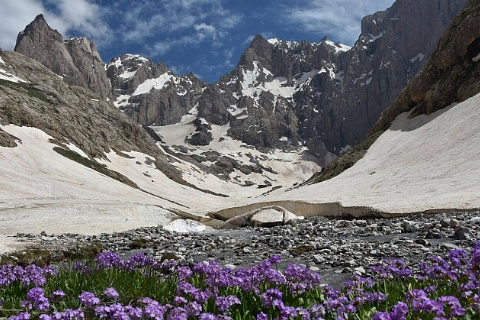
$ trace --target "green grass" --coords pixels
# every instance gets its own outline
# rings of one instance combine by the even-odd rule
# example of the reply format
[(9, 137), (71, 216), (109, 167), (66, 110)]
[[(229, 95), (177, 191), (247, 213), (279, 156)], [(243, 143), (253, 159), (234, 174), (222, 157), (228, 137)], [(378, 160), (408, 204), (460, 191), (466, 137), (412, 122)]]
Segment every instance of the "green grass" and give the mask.
[(68, 247), (57, 248), (57, 250), (47, 250), (36, 247), (28, 248), (28, 249), (7, 254), (0, 255), (0, 264), (12, 264), (22, 266), (26, 266), (32, 264), (39, 266), (45, 266), (56, 263), (77, 259), (89, 259), (94, 257), (102, 251), (103, 247), (100, 243), (88, 243), (90, 244), (79, 245)]
[(3, 86), (10, 88), (17, 91), (25, 93), (29, 96), (37, 99), (43, 102), (50, 104), (52, 104), (52, 100), (51, 102), (42, 92), (37, 89), (36, 89), (30, 84), (22, 83), (18, 83), (0, 79), (0, 85)]
[[(139, 253), (125, 261), (117, 254), (109, 252), (101, 253), (94, 259), (59, 264), (55, 275), (50, 274), (49, 268), (28, 271), (30, 266), (20, 271), (10, 266), (3, 266), (0, 270), (0, 317), (9, 317), (28, 311), (33, 318), (69, 309), (81, 309), (87, 319), (98, 319), (93, 309), (97, 306), (122, 309), (126, 306), (144, 308), (145, 315), (149, 315), (144, 298), (154, 299), (155, 306), (164, 307), (165, 316), (158, 319), (186, 319), (174, 316), (174, 312), (188, 309), (189, 303), (196, 303), (201, 311), (187, 319), (198, 319), (201, 312), (222, 316), (216, 319), (254, 320), (263, 312), (263, 319), (286, 319), (290, 320), (317, 319), (320, 314), (323, 319), (398, 319), (413, 320), (417, 319), (434, 320), (442, 312), (446, 319), (480, 319), (480, 300), (477, 295), (480, 276), (480, 247), (469, 253), (462, 250), (453, 250), (446, 259), (433, 257), (415, 273), (400, 260), (384, 260), (381, 265), (371, 269), (372, 278), (353, 277), (339, 289), (321, 286), (317, 275), (303, 266), (289, 266), (283, 273), (277, 269), (278, 259), (272, 258), (252, 267), (235, 271), (224, 267), (215, 262), (200, 263), (193, 267), (181, 267), (170, 261), (160, 264)], [(39, 288), (50, 301), (48, 310), (40, 309), (34, 304), (32, 309), (23, 306), (21, 302), (30, 299), (27, 295), (30, 290)], [(401, 302), (407, 308), (402, 317), (379, 317), (379, 312), (393, 313)], [(92, 308), (79, 298), (85, 291), (92, 294), (99, 299)], [(221, 310), (218, 301), (228, 297), (239, 299), (225, 310)], [(59, 300), (50, 297), (56, 290), (62, 290), (65, 296)], [(119, 296), (112, 298), (107, 295), (107, 288), (114, 288)], [(37, 275), (46, 279), (41, 285), (32, 283)], [(28, 275), (32, 282), (26, 284), (19, 275)], [(297, 316), (285, 316), (286, 310)], [(107, 318), (114, 319), (120, 318), (111, 314)], [(453, 299), (457, 301), (457, 307), (450, 303)], [(436, 309), (429, 308), (437, 303)], [(318, 311), (319, 305), (325, 311)], [(456, 316), (451, 312), (456, 308)], [(305, 318), (307, 312), (310, 316)]]

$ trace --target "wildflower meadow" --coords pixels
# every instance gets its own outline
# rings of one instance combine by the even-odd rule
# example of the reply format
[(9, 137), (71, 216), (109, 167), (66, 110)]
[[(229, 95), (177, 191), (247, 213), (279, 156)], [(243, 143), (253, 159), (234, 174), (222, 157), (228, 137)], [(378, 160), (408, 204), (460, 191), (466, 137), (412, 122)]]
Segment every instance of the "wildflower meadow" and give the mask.
[(433, 257), (428, 261), (421, 262), (413, 272), (402, 260), (384, 260), (382, 264), (371, 268), (368, 277), (354, 276), (339, 289), (322, 285), (320, 276), (306, 267), (291, 264), (282, 272), (277, 267), (281, 257), (276, 256), (248, 268), (231, 269), (223, 266), (213, 260), (199, 263), (192, 267), (181, 266), (172, 261), (157, 262), (141, 253), (124, 260), (119, 254), (111, 252), (100, 253), (94, 260), (62, 263), (57, 266), (40, 267), (35, 265), (21, 266), (7, 264), (0, 266), (0, 317), (11, 319), (199, 319), (207, 320), (214, 319), (385, 319), (480, 319), (480, 243), (475, 243), (472, 250), (452, 250), (447, 257)]

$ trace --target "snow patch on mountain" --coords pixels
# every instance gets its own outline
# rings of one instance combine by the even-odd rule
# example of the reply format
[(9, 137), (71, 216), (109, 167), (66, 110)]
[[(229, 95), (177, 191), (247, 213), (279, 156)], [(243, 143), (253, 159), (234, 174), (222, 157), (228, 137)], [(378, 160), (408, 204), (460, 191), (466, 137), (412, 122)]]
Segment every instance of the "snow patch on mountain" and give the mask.
[[(224, 181), (220, 180), (213, 175), (205, 175), (189, 163), (183, 169), (183, 178), (187, 181), (220, 193), (226, 193), (226, 189), (236, 193), (235, 188), (241, 186), (242, 194), (245, 189), (250, 190), (246, 195), (253, 197), (263, 194), (266, 190), (257, 190), (254, 186), (264, 184), (265, 180), (270, 181), (272, 187), (283, 188), (291, 187), (300, 181), (304, 181), (321, 168), (315, 163), (304, 159), (303, 154), (307, 149), (302, 147), (289, 151), (274, 149), (268, 152), (262, 152), (228, 136), (227, 134), (230, 128), (229, 124), (221, 126), (217, 125), (211, 125), (212, 141), (208, 146), (194, 146), (187, 143), (185, 138), (195, 132), (195, 127), (190, 123), (185, 123), (166, 126), (155, 126), (151, 127), (162, 139), (166, 146), (175, 149), (181, 146), (186, 154), (191, 156), (204, 154), (214, 150), (220, 154), (219, 158), (223, 156), (231, 158), (240, 164), (247, 165), (252, 164), (252, 159), (272, 170), (255, 173), (246, 174), (236, 169), (228, 176), (231, 180), (226, 186)], [(253, 182), (253, 187), (245, 187), (246, 182)], [(209, 166), (213, 164), (205, 161), (201, 164)], [(223, 181), (220, 185), (213, 184), (216, 182)], [(175, 165), (184, 162), (180, 160)]]
[[(123, 56), (123, 62), (121, 57), (117, 57), (111, 62), (105, 65), (105, 71), (112, 65), (122, 72), (118, 76), (123, 79), (128, 80), (135, 76), (138, 70), (141, 66), (149, 61), (148, 59), (138, 55), (131, 54), (127, 54)], [(127, 68), (125, 65), (127, 61), (130, 64)], [(130, 62), (133, 61), (133, 64)]]
[(8, 72), (1, 68), (0, 69), (0, 79), (16, 83), (27, 83), (29, 82), (16, 76)]
[(410, 60), (411, 64), (412, 63), (419, 61), (422, 61), (424, 59), (425, 55), (426, 54), (420, 53), (418, 55), (411, 59)]
[[(13, 148), (0, 147), (0, 222), (0, 234), (2, 238), (0, 244), (0, 253), (11, 248), (14, 238), (3, 239), (3, 235), (14, 235), (19, 232), (39, 233), (43, 231), (56, 234), (64, 232), (90, 234), (127, 230), (139, 227), (165, 225), (176, 216), (164, 208), (173, 204), (166, 201), (149, 195), (103, 175), (63, 156), (53, 150), (54, 145), (48, 141), (53, 138), (37, 128), (8, 125), (0, 128), (19, 139), (22, 143)], [(80, 151), (74, 145), (67, 144), (72, 151)]]
[[(253, 61), (254, 66), (253, 70), (242, 70), (242, 76), (243, 80), (241, 83), (242, 91), (242, 95), (251, 97), (257, 106), (260, 98), (260, 94), (263, 92), (269, 92), (276, 96), (279, 96), (287, 98), (292, 98), (294, 91), (294, 86), (287, 86), (287, 78), (279, 77), (271, 79), (273, 75), (270, 71), (265, 68), (260, 69), (258, 61)], [(262, 75), (271, 81), (260, 81), (259, 79)]]
[(137, 87), (135, 91), (132, 95), (133, 96), (144, 94), (149, 92), (153, 89), (158, 90), (160, 90), (166, 86), (169, 82), (174, 81), (175, 77), (167, 72), (159, 76), (158, 78), (148, 79)]
[(329, 45), (329, 47), (334, 49), (335, 53), (346, 52), (350, 50), (351, 48), (350, 46), (339, 43), (336, 43), (329, 40), (325, 40), (324, 42), (328, 45)]
[[(1, 68), (0, 69), (0, 79), (16, 83), (27, 83), (29, 82), (25, 80), (12, 74)], [(2, 64), (8, 67), (5, 62), (0, 55), (0, 64)]]
[(130, 105), (129, 100), (131, 97), (131, 95), (119, 95), (114, 102), (114, 105), (119, 108), (124, 107)]

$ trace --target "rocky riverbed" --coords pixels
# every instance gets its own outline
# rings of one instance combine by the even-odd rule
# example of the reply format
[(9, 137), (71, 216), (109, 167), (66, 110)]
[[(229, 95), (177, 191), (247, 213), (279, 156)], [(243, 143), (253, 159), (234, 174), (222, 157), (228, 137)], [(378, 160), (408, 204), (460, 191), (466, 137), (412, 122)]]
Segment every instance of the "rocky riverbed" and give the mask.
[(239, 267), (253, 264), (276, 254), (280, 255), (282, 259), (281, 268), (290, 263), (302, 264), (321, 274), (325, 282), (331, 285), (339, 285), (352, 274), (367, 275), (369, 266), (376, 265), (386, 258), (399, 258), (407, 262), (411, 267), (415, 267), (418, 261), (425, 261), (430, 256), (445, 256), (450, 250), (459, 248), (470, 249), (480, 236), (480, 212), (459, 212), (461, 213), (421, 214), (400, 218), (354, 219), (350, 220), (330, 219), (323, 217), (310, 217), (291, 224), (269, 228), (248, 227), (231, 230), (214, 230), (192, 233), (179, 233), (167, 231), (160, 227), (135, 229), (130, 231), (92, 236), (76, 234), (16, 234), (17, 240), (36, 247), (59, 252), (86, 244), (97, 244), (105, 250), (118, 252), (127, 256), (140, 251), (159, 260), (174, 259), (183, 264), (193, 264), (203, 260), (214, 259), (223, 264), (232, 267)]

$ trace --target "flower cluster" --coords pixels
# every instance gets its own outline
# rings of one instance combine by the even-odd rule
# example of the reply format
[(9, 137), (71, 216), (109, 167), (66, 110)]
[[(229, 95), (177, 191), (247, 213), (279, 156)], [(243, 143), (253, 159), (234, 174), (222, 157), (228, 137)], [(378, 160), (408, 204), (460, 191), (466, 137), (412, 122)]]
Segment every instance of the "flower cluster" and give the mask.
[(47, 281), (48, 276), (53, 276), (56, 274), (56, 270), (54, 268), (50, 267), (41, 268), (33, 264), (28, 266), (24, 268), (20, 266), (14, 266), (10, 264), (0, 266), (0, 288), (8, 286), (16, 282), (20, 282), (24, 286), (28, 286), (32, 284), (36, 286), (40, 286), (44, 285)]
[[(54, 319), (229, 319), (286, 319), (318, 320), (323, 319), (434, 319), (473, 319), (480, 311), (480, 244), (475, 244), (473, 251), (453, 250), (446, 258), (432, 257), (429, 262), (421, 262), (416, 273), (400, 260), (386, 260), (380, 265), (371, 268), (373, 278), (354, 276), (339, 289), (321, 285), (319, 275), (302, 266), (290, 265), (281, 273), (277, 268), (280, 258), (276, 256), (248, 268), (233, 269), (224, 267), (215, 261), (203, 261), (192, 267), (179, 266), (172, 262), (156, 263), (150, 258), (139, 253), (124, 261), (117, 253), (105, 252), (96, 257), (93, 265), (78, 263), (62, 277), (69, 275), (82, 279), (99, 274), (105, 275), (109, 273), (125, 275), (121, 284), (134, 277), (144, 277), (148, 282), (157, 276), (166, 286), (160, 297), (162, 302), (147, 296), (132, 296), (109, 282), (100, 290), (86, 287), (76, 293), (68, 288), (50, 287), (48, 282), (51, 278), (57, 287), (62, 283), (54, 280), (60, 276), (52, 268), (1, 266), (0, 271), (0, 317), (5, 316), (15, 320), (34, 318), (45, 320)], [(15, 305), (13, 293), (23, 292), (23, 298)]]

